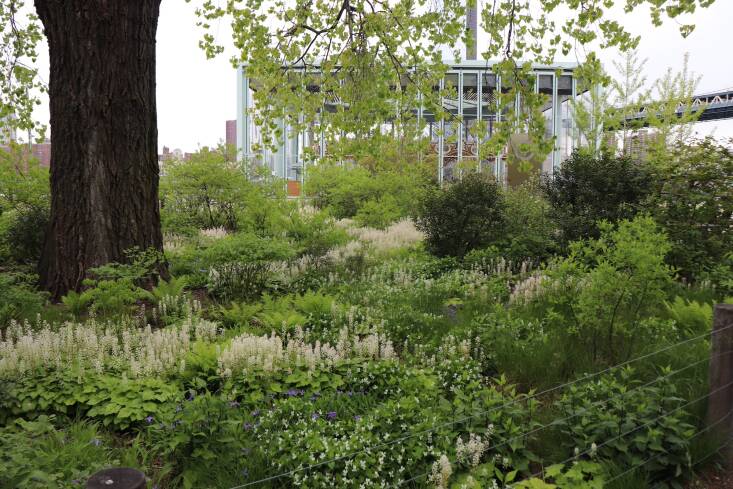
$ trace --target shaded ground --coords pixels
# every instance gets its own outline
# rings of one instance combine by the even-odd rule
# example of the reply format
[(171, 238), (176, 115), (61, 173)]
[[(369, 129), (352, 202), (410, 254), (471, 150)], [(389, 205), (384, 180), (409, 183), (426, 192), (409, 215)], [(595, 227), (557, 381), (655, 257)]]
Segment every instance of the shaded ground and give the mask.
[(733, 464), (729, 464), (729, 468), (717, 467), (711, 467), (703, 472), (700, 478), (692, 482), (688, 485), (688, 489), (733, 489)]

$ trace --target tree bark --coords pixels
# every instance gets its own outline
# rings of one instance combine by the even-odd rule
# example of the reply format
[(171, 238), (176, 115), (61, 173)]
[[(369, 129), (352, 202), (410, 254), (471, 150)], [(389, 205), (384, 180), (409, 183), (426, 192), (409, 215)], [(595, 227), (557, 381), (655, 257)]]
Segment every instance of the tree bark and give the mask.
[(42, 285), (56, 298), (80, 287), (88, 269), (113, 261), (123, 261), (123, 252), (133, 247), (162, 249), (158, 195), (157, 131), (155, 68), (156, 36), (160, 0), (33, 0), (48, 39), (50, 60), (49, 90), (51, 137), (51, 214), (44, 255), (39, 266)]

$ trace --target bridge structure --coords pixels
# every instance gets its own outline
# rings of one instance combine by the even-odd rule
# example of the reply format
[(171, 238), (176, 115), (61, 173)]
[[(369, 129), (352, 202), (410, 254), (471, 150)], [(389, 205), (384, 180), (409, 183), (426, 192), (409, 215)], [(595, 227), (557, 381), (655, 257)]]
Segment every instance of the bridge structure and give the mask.
[[(676, 112), (678, 116), (682, 116), (689, 107), (694, 111), (702, 107), (702, 111), (697, 122), (701, 122), (728, 119), (733, 119), (733, 87), (726, 90), (692, 96), (692, 104), (680, 103)], [(626, 119), (627, 121), (647, 119), (648, 114), (648, 107), (642, 107), (642, 110)]]

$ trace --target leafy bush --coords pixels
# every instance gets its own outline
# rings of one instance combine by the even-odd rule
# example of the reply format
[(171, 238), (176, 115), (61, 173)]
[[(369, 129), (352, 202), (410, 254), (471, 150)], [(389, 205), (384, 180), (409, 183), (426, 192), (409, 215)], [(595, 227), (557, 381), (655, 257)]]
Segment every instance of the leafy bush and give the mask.
[(426, 234), (426, 244), (429, 250), (439, 256), (449, 256), (462, 257), (471, 250), (489, 245), (501, 239), (506, 225), (505, 218), (505, 202), (499, 186), (492, 177), (477, 173), (469, 173), (461, 180), (450, 184), (445, 188), (427, 193), (421, 202), (417, 214), (417, 227)]
[(583, 460), (574, 462), (568, 466), (561, 464), (552, 465), (544, 469), (545, 480), (534, 478), (520, 481), (512, 485), (513, 488), (522, 489), (603, 489), (604, 485), (604, 481), (602, 475), (603, 467), (597, 463)]
[(390, 195), (386, 195), (378, 199), (369, 200), (363, 204), (354, 216), (354, 220), (361, 226), (379, 229), (383, 229), (387, 227), (392, 223), (397, 221), (405, 215), (394, 196)]
[(680, 144), (672, 149), (668, 160), (660, 163), (656, 170), (660, 188), (650, 197), (649, 208), (654, 218), (668, 233), (672, 247), (669, 257), (669, 263), (676, 267), (682, 276), (689, 278), (699, 278), (703, 271), (714, 269), (733, 248), (733, 226), (731, 219), (733, 212), (733, 164), (733, 152), (728, 148), (717, 143), (711, 137), (691, 144)]
[(515, 263), (526, 261), (539, 262), (552, 256), (559, 248), (557, 241), (557, 228), (550, 214), (550, 206), (539, 188), (537, 179), (533, 179), (517, 187), (506, 189), (504, 193), (505, 211), (506, 212), (504, 237), (497, 245), (503, 256)]
[(277, 201), (268, 201), (268, 192), (272, 190), (258, 185), (248, 179), (239, 163), (227, 161), (225, 151), (203, 148), (188, 161), (171, 162), (166, 164), (165, 173), (161, 179), (160, 191), (162, 203), (161, 208), (161, 219), (166, 230), (178, 234), (191, 234), (200, 229), (207, 229), (223, 227), (228, 230), (242, 230), (261, 233), (267, 232), (275, 223), (277, 213), (272, 212), (278, 208)]
[(8, 151), (0, 149), (0, 263), (5, 260), (12, 260), (16, 262), (35, 264), (40, 256), (49, 219), (50, 197), (48, 169), (40, 166), (37, 161), (28, 158), (20, 147), (13, 147)]
[(6, 396), (0, 403), (0, 419), (12, 419), (16, 417), (34, 418), (43, 414), (74, 415), (83, 415), (91, 419), (100, 421), (103, 425), (120, 430), (143, 424), (148, 417), (158, 417), (172, 409), (171, 404), (181, 397), (178, 386), (157, 378), (125, 379), (115, 376), (87, 374), (83, 377), (68, 372), (48, 372), (44, 375), (26, 376), (12, 382), (8, 382)]
[(100, 431), (96, 424), (85, 421), (77, 421), (64, 424), (63, 428), (55, 428), (54, 423), (60, 422), (52, 416), (42, 416), (32, 421), (18, 419), (8, 426), (0, 429), (0, 465), (3, 469), (0, 473), (0, 487), (19, 489), (43, 489), (51, 487), (62, 489), (74, 489), (82, 486), (93, 473), (111, 466), (138, 466), (135, 454), (136, 447), (126, 448), (115, 448), (116, 443), (106, 434)]
[(648, 216), (638, 216), (632, 221), (620, 221), (616, 227), (606, 221), (599, 224), (601, 236), (598, 240), (581, 241), (571, 244), (569, 256), (557, 262), (542, 274), (533, 276), (517, 285), (514, 294), (518, 307), (522, 301), (542, 306), (531, 315), (538, 318), (545, 316), (555, 345), (565, 349), (562, 356), (570, 373), (581, 367), (583, 361), (613, 363), (629, 358), (648, 341), (659, 341), (669, 335), (672, 325), (654, 316), (664, 308), (664, 300), (672, 282), (673, 272), (663, 261), (670, 246), (664, 234)]
[[(202, 487), (229, 487), (242, 482), (243, 476), (242, 471), (245, 466), (253, 466), (251, 458), (247, 456), (251, 451), (246, 443), (249, 434), (244, 430), (241, 412), (223, 398), (206, 393), (202, 395), (191, 396), (166, 417), (157, 419), (149, 424), (147, 435), (153, 452), (172, 463), (176, 475), (171, 484), (187, 489)], [(211, 470), (213, 465), (223, 470)]]
[(357, 165), (351, 167), (323, 164), (310, 169), (305, 191), (312, 200), (313, 204), (320, 209), (328, 209), (337, 219), (357, 217), (358, 222), (382, 229), (391, 223), (411, 214), (415, 207), (415, 203), (427, 185), (427, 180), (422, 176), (411, 171), (397, 168), (384, 169), (375, 167), (372, 171)]
[(265, 291), (270, 274), (277, 262), (283, 261), (292, 257), (294, 253), (292, 246), (287, 242), (270, 238), (261, 238), (252, 234), (237, 234), (218, 240), (201, 252), (201, 259), (209, 271), (208, 290), (214, 295), (225, 299), (242, 298), (255, 298)]
[(157, 250), (151, 249), (143, 251), (133, 248), (125, 252), (128, 261), (124, 263), (111, 263), (88, 270), (89, 278), (85, 279), (82, 284), (87, 288), (80, 293), (71, 290), (61, 301), (66, 305), (75, 316), (79, 316), (86, 307), (103, 315), (124, 314), (131, 305), (141, 301), (156, 302), (156, 297), (143, 287), (155, 281), (162, 258)]
[(332, 248), (346, 242), (348, 238), (344, 230), (335, 226), (333, 220), (324, 212), (309, 212), (297, 209), (290, 212), (288, 218), (284, 223), (286, 236), (295, 242), (298, 249), (298, 254), (302, 256), (319, 257), (324, 255)]
[[(580, 453), (593, 452), (598, 458), (610, 460), (623, 469), (629, 469), (654, 455), (658, 455), (639, 468), (647, 472), (652, 480), (657, 480), (678, 477), (690, 465), (689, 439), (695, 432), (695, 427), (686, 422), (687, 414), (681, 407), (685, 401), (677, 396), (674, 385), (667, 378), (651, 384), (633, 380), (633, 370), (626, 369), (617, 375), (605, 375), (596, 380), (574, 385), (557, 403), (561, 416), (557, 424), (567, 438), (565, 446), (570, 451), (577, 448)], [(662, 375), (669, 373), (666, 369), (661, 371)]]
[(577, 150), (550, 175), (542, 178), (541, 187), (551, 207), (551, 215), (560, 231), (561, 239), (566, 243), (580, 239), (598, 237), (600, 233), (596, 223), (603, 220), (614, 222), (619, 220), (632, 218), (642, 207), (643, 202), (652, 190), (654, 179), (651, 172), (643, 163), (635, 162), (625, 157), (618, 157), (605, 153), (598, 158), (579, 150)]
[(12, 320), (21, 321), (25, 319), (32, 319), (36, 314), (40, 313), (47, 301), (47, 294), (36, 291), (33, 287), (28, 284), (27, 278), (17, 274), (4, 273), (0, 275), (0, 313), (0, 328), (7, 325)]

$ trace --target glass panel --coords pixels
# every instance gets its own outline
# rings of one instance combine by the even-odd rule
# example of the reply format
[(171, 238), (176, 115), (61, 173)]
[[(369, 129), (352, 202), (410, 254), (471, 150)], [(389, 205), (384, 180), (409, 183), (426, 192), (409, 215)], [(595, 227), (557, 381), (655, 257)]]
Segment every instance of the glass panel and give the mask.
[(561, 75), (558, 80), (558, 95), (568, 96), (572, 95), (572, 75)]

